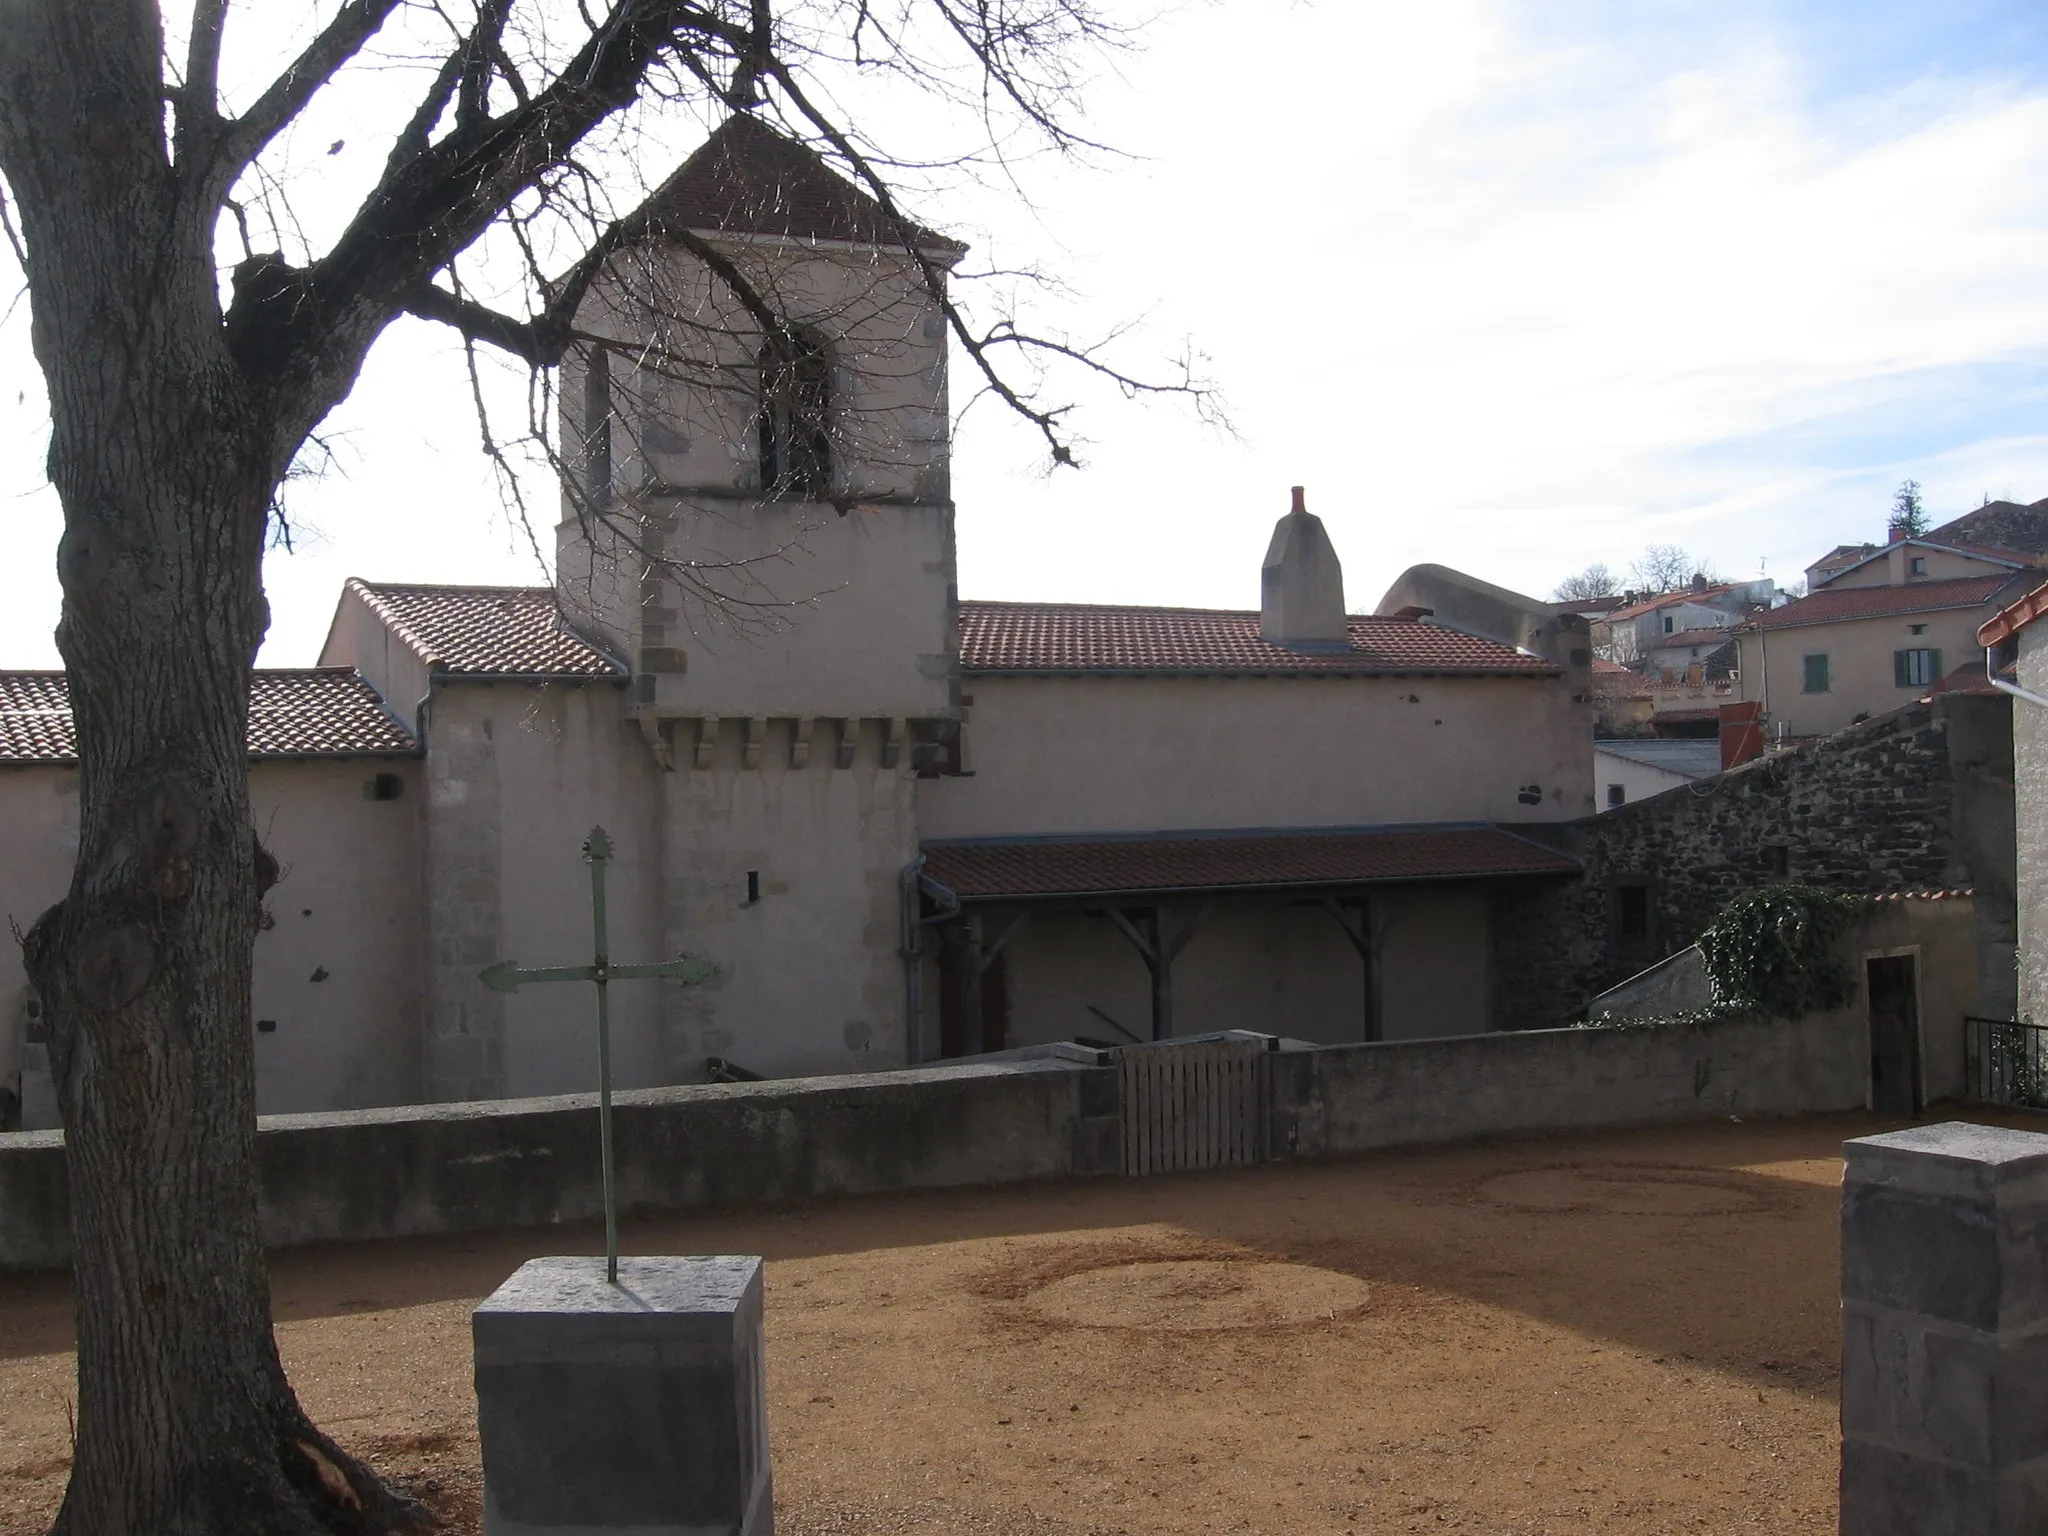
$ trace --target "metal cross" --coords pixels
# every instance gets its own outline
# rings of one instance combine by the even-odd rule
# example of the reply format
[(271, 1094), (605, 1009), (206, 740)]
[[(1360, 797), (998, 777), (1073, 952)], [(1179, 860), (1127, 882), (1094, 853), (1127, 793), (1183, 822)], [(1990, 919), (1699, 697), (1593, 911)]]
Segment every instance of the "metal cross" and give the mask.
[(614, 854), (606, 832), (598, 825), (586, 837), (581, 851), (591, 870), (595, 955), (590, 965), (523, 968), (508, 958), (485, 968), (478, 974), (486, 986), (510, 994), (527, 982), (588, 981), (596, 985), (601, 1159), (608, 1282), (617, 1283), (618, 1249), (608, 1006), (608, 984), (614, 980), (663, 979), (689, 984), (706, 981), (718, 974), (715, 963), (687, 955), (667, 961), (644, 964), (614, 964), (609, 959), (606, 914), (605, 866)]

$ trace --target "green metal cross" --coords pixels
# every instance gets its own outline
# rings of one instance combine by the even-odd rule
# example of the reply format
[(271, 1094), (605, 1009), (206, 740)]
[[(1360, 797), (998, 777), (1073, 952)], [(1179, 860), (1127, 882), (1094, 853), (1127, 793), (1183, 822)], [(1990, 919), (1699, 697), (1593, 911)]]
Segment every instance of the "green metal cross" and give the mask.
[(614, 856), (611, 844), (602, 826), (594, 827), (583, 843), (583, 855), (591, 870), (595, 949), (594, 961), (587, 965), (522, 968), (513, 960), (500, 961), (481, 970), (479, 979), (495, 990), (511, 994), (528, 982), (587, 981), (596, 985), (601, 1156), (608, 1281), (617, 1283), (618, 1249), (608, 1005), (608, 984), (614, 980), (663, 979), (689, 984), (706, 981), (718, 974), (715, 963), (687, 955), (667, 961), (644, 964), (613, 964), (609, 958), (606, 915), (605, 864)]

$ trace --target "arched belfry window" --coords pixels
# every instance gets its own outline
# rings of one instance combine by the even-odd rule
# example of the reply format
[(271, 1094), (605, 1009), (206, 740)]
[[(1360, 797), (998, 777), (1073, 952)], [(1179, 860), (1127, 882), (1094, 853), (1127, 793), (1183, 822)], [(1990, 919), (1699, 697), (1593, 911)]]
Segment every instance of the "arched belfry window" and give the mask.
[(831, 419), (832, 371), (829, 352), (822, 338), (807, 330), (795, 328), (770, 336), (761, 351), (761, 390), (759, 434), (762, 491), (771, 496), (821, 498), (829, 495), (832, 487)]

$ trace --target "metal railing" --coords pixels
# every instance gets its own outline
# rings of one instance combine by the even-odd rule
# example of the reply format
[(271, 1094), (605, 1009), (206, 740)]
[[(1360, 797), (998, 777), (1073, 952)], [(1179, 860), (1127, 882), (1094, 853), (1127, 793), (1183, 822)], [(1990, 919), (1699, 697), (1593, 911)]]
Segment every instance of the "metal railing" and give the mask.
[(2048, 1026), (1966, 1015), (1966, 1064), (1970, 1097), (1985, 1104), (2048, 1110)]

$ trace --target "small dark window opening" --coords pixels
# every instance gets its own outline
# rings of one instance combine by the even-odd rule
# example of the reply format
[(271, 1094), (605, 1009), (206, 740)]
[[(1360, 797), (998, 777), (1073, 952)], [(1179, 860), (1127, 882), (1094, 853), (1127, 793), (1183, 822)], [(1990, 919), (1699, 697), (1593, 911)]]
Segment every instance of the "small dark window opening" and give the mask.
[(963, 729), (959, 722), (945, 720), (913, 721), (912, 761), (916, 777), (926, 779), (963, 775)]
[(365, 783), (365, 798), (374, 801), (386, 802), (398, 800), (404, 792), (404, 781), (399, 774), (381, 771)]
[(593, 502), (602, 505), (610, 500), (613, 478), (613, 403), (608, 349), (599, 345), (589, 352), (586, 365), (582, 419), (586, 493)]
[(747, 870), (746, 875), (746, 901), (748, 905), (758, 904), (761, 899), (760, 874), (759, 870)]
[(1606, 803), (1609, 808), (1617, 808), (1623, 806), (1626, 802), (1626, 792), (1625, 785), (1621, 783), (1611, 783), (1606, 786)]
[(831, 360), (823, 341), (810, 332), (792, 330), (769, 338), (761, 353), (761, 406), (758, 426), (762, 490), (770, 496), (820, 499), (830, 494), (832, 483), (831, 418)]
[(277, 1032), (277, 1021), (273, 1019), (259, 1019), (256, 1024), (257, 1032), (267, 1034)]
[(1631, 951), (1648, 949), (1654, 941), (1654, 919), (1651, 884), (1645, 877), (1619, 879), (1610, 887), (1610, 919), (1613, 938), (1617, 948)]

